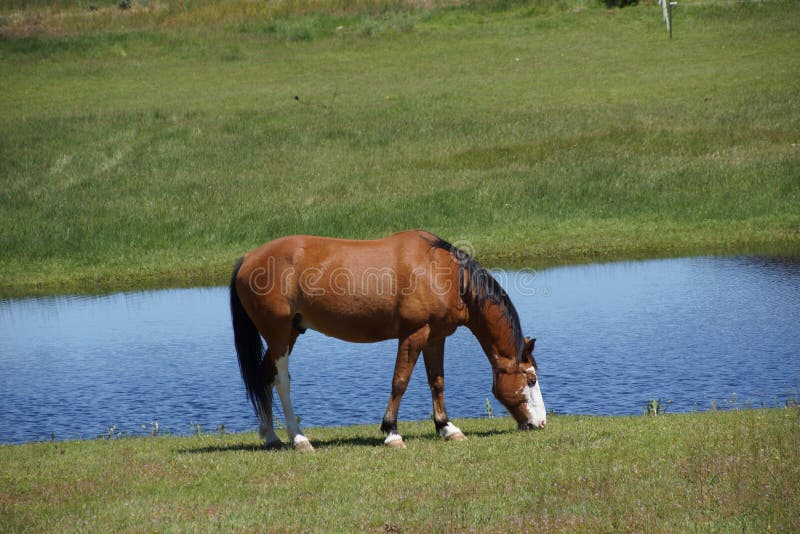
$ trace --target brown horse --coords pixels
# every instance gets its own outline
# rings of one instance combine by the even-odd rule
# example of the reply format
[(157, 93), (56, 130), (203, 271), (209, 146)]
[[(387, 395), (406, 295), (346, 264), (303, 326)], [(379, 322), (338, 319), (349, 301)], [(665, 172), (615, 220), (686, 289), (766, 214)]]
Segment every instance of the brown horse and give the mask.
[[(290, 400), (288, 358), (298, 336), (310, 328), (332, 337), (352, 342), (373, 342), (396, 338), (399, 343), (390, 397), (381, 428), (387, 434), (386, 445), (405, 447), (396, 427), (399, 405), (418, 357), (422, 352), (433, 400), (434, 420), (438, 433), (447, 440), (465, 440), (463, 433), (447, 419), (443, 394), (444, 385), (443, 362), (445, 339), (463, 324), (477, 337), (493, 369), (493, 393), (516, 420), (520, 429), (545, 428), (546, 414), (533, 359), (534, 340), (523, 337), (518, 315), (508, 296), (492, 275), (469, 255), (429, 232), (416, 230), (397, 233), (382, 239), (362, 241), (292, 235), (266, 243), (237, 261), (229, 288), (235, 343), (243, 382), (260, 421), (260, 432), (268, 448), (282, 446), (272, 422), (272, 387), (277, 387), (290, 440), (297, 450), (313, 450), (297, 423)], [(266, 352), (260, 337), (268, 344)]]

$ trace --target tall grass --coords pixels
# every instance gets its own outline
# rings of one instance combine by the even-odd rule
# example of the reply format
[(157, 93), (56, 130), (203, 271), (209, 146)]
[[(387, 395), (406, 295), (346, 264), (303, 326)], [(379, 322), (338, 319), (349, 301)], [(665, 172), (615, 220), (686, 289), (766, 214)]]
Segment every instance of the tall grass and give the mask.
[(4, 2), (0, 9), (3, 14), (0, 35), (12, 37), (77, 35), (85, 32), (208, 27), (227, 27), (259, 21), (267, 23), (295, 18), (317, 19), (320, 15), (339, 19), (415, 12), (461, 5), (459, 0), (284, 0), (272, 1), (236, 0), (223, 2), (211, 0), (131, 0), (125, 9), (120, 9), (120, 2), (106, 0), (93, 2), (73, 1), (60, 2), (22, 1)]
[(234, 258), (263, 241), (292, 232), (369, 238), (412, 227), (425, 227), (449, 239), (468, 239), (486, 263), (564, 261), (585, 258), (799, 247), (800, 239), (800, 112), (797, 86), (800, 3), (779, 1), (756, 4), (681, 4), (681, 31), (668, 43), (653, 5), (611, 11), (594, 5), (525, 2), (485, 7), (419, 8), (381, 11), (383, 4), (345, 4), (354, 10), (340, 15), (334, 3), (322, 12), (300, 14), (303, 3), (185, 3), (189, 16), (199, 16), (203, 9), (297, 9), (298, 17), (234, 16), (166, 24), (178, 4), (168, 4), (164, 14), (142, 14), (143, 29), (113, 26), (130, 15), (110, 14), (98, 28), (0, 39), (0, 180), (0, 248), (0, 291), (4, 293), (223, 281)]

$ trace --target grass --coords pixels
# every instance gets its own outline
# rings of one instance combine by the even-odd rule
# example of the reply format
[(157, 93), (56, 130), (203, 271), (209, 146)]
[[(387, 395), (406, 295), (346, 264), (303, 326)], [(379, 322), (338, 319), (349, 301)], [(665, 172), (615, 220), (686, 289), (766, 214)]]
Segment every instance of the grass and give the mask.
[(682, 2), (676, 12), (675, 39), (667, 41), (657, 4), (610, 10), (582, 0), (477, 3), (373, 1), (355, 2), (136, 2), (124, 13), (106, 1), (90, 12), (83, 2), (4, 4), (0, 11), (0, 239), (0, 295), (224, 282), (236, 257), (264, 241), (286, 234), (303, 233), (369, 238), (412, 227), (424, 227), (448, 239), (471, 241), (480, 260), (492, 266), (562, 262), (590, 259), (737, 251), (798, 251), (800, 239), (800, 5), (797, 1), (741, 2)]
[(256, 434), (237, 434), (40, 443), (0, 447), (0, 529), (4, 531), (282, 531), (505, 531), (617, 531), (796, 532), (800, 527), (800, 410), (795, 408), (636, 417), (553, 416), (545, 432), (519, 433), (509, 418), (457, 421), (470, 437), (465, 443), (448, 443), (434, 437), (430, 421), (403, 425), (409, 448), (403, 452), (383, 447), (377, 426), (315, 429), (307, 431), (318, 449), (315, 454), (261, 450)]

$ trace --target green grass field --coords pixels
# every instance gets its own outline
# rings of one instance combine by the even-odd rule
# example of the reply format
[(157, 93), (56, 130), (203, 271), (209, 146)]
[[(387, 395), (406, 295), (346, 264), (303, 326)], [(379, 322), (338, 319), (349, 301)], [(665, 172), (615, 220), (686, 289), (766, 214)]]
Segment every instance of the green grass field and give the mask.
[(0, 530), (58, 532), (174, 531), (449, 532), (537, 532), (546, 530), (584, 532), (797, 532), (800, 527), (800, 409), (785, 408), (643, 417), (600, 417), (552, 416), (545, 432), (517, 432), (510, 418), (458, 420), (470, 440), (452, 444), (434, 437), (432, 422), (401, 424), (409, 449), (399, 450), (384, 447), (377, 425), (307, 430), (318, 450), (314, 453), (261, 450), (256, 434), (213, 435), (38, 443), (0, 447)]
[(676, 7), (674, 39), (669, 42), (656, 4), (610, 10), (586, 0), (470, 3), (379, 1), (236, 2), (135, 2), (123, 12), (111, 1), (90, 12), (82, 2), (2, 2), (0, 20), (0, 295), (223, 282), (237, 256), (263, 242), (284, 234), (305, 233), (365, 238), (413, 227), (427, 228), (450, 240), (471, 241), (481, 261), (492, 266), (555, 263), (609, 258), (742, 251), (798, 251), (800, 238), (800, 1), (739, 2), (687, 0)]

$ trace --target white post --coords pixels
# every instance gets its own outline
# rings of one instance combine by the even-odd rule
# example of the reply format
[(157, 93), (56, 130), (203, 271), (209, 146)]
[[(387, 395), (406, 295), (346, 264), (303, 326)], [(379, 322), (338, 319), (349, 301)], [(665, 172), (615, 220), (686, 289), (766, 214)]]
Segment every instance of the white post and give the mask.
[(662, 12), (663, 20), (665, 21), (666, 29), (669, 34), (670, 40), (672, 37), (672, 7), (678, 4), (676, 1), (664, 0), (658, 0), (658, 4), (662, 7)]
[(668, 6), (669, 0), (658, 0), (659, 4), (662, 8), (662, 15), (666, 25), (666, 30), (671, 33), (671, 22), (670, 17), (668, 11), (669, 10)]
[(673, 1), (663, 0), (666, 2), (668, 1), (668, 24), (669, 38), (672, 39), (672, 18), (673, 20), (672, 10), (673, 6), (677, 5), (677, 1)]

